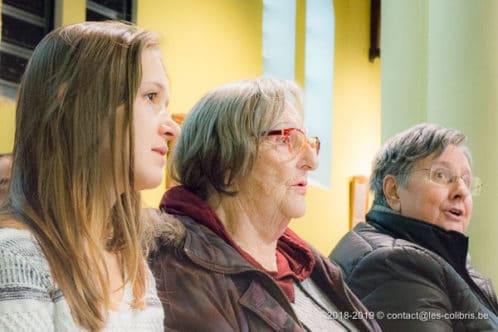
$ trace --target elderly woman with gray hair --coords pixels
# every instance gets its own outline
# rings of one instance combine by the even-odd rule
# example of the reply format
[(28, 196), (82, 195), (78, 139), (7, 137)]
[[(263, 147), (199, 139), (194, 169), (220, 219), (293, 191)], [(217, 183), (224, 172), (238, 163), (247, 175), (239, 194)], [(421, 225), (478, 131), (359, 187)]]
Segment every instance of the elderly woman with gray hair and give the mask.
[(317, 137), (308, 138), (303, 129), (303, 110), (301, 102), (301, 90), (293, 82), (264, 78), (229, 83), (208, 92), (192, 109), (182, 126), (182, 133), (175, 145), (172, 176), (182, 185), (170, 189), (163, 197), (161, 208), (166, 213), (159, 247), (150, 256), (151, 267), (155, 274), (158, 292), (166, 314), (165, 329), (188, 331), (377, 331), (379, 327), (373, 318), (343, 282), (339, 268), (321, 255), (287, 227), (291, 219), (302, 217), (305, 211), (308, 173), (317, 168), (320, 143)]
[(465, 145), (465, 136), (459, 131), (431, 124), (420, 124), (406, 130), (389, 139), (376, 155), (369, 186), (375, 195), (373, 206), (366, 216), (366, 223), (360, 223), (342, 239), (330, 255), (331, 259), (342, 267), (347, 284), (371, 311), (376, 312), (376, 316), (382, 328), (387, 331), (467, 331), (498, 330), (498, 306), (491, 282), (472, 268), (468, 258), (468, 238), (465, 234), (471, 216), (473, 196), (480, 190), (480, 181), (472, 173), (470, 152)]

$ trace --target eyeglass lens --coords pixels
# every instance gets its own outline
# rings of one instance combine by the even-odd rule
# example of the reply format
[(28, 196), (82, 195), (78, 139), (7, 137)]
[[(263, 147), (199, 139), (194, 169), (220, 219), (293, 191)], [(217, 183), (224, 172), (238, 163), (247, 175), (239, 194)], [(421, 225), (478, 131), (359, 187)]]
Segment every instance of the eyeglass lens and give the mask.
[(318, 156), (320, 144), (317, 137), (313, 137), (308, 140), (304, 133), (298, 130), (293, 130), (288, 132), (289, 142), (289, 149), (292, 154), (298, 154), (303, 148), (307, 141)]
[(430, 180), (436, 184), (447, 185), (452, 183), (460, 178), (464, 183), (468, 190), (473, 194), (479, 194), (481, 187), (481, 183), (479, 178), (469, 176), (469, 175), (458, 176), (454, 174), (451, 170), (444, 168), (430, 168)]

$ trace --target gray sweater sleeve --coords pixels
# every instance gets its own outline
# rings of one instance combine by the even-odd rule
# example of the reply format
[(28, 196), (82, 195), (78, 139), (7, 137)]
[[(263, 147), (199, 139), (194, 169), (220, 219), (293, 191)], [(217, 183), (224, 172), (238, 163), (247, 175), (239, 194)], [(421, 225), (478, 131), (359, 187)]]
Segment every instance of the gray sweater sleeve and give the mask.
[(57, 290), (52, 280), (47, 260), (35, 240), (28, 231), (5, 228), (0, 228), (0, 331), (54, 331), (57, 320), (72, 319), (69, 313), (69, 317), (57, 317), (62, 313), (56, 307)]

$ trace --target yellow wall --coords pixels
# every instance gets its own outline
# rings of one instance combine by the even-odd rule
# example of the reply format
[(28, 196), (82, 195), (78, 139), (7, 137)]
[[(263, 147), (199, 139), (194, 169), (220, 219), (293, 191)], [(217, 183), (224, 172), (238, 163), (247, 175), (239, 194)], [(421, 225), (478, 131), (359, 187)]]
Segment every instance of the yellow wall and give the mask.
[(372, 64), (368, 61), (370, 0), (334, 0), (335, 20), (336, 20), (335, 43), (333, 106), (332, 189), (328, 191), (313, 187), (308, 193), (307, 213), (304, 217), (292, 222), (291, 227), (324, 254), (328, 255), (339, 239), (348, 231), (349, 205), (348, 181), (351, 176), (358, 174), (369, 175), (371, 161), (380, 144), (380, 63), (378, 59)]
[[(15, 105), (14, 101), (0, 96), (0, 153), (7, 153), (12, 151), (13, 147), (14, 136), (15, 126)], [(0, 14), (0, 30), (2, 25), (1, 18)], [(0, 13), (1, 11), (2, 2), (0, 0)], [(1, 39), (1, 33), (0, 36)]]
[(170, 79), (171, 97), (170, 112), (175, 113), (186, 113), (200, 97), (210, 89), (218, 85), (234, 80), (261, 75), (262, 67), (262, 41), (261, 37), (262, 25), (262, 7), (261, 0), (211, 0), (207, 1), (189, 0), (168, 0), (160, 2), (152, 0), (140, 0), (138, 3), (137, 22), (140, 26), (160, 33), (165, 64)]
[[(332, 191), (311, 188), (308, 197), (308, 211), (305, 217), (292, 222), (291, 227), (326, 255), (348, 229), (348, 180), (351, 175), (369, 173), (371, 160), (380, 143), (380, 67), (378, 59), (373, 64), (368, 61), (370, 0), (335, 0), (336, 30), (336, 44), (334, 68), (333, 125)], [(161, 2), (142, 0), (138, 2), (137, 23), (141, 26), (161, 33), (162, 48), (171, 83), (171, 112), (185, 113), (209, 89), (231, 80), (257, 76), (262, 73), (261, 40), (262, 0), (214, 0), (206, 1), (186, 0), (181, 2), (172, 0)], [(297, 0), (296, 79), (303, 83), (305, 0)], [(156, 206), (163, 190), (159, 188), (144, 195), (146, 202), (151, 206)]]
[(0, 97), (0, 154), (3, 153), (11, 152), (13, 148), (14, 135), (15, 127), (15, 105), (14, 101)]
[[(159, 33), (166, 68), (170, 82), (170, 113), (187, 113), (194, 104), (199, 99), (210, 89), (229, 81), (258, 76), (262, 74), (262, 0), (211, 0), (207, 1), (189, 0), (178, 1), (174, 0), (157, 1), (153, 0), (140, 0), (137, 4), (137, 24), (142, 27)], [(157, 206), (164, 189), (164, 185), (154, 190), (145, 191), (142, 195), (147, 206)]]
[(86, 17), (86, 0), (55, 0), (55, 26), (67, 25), (73, 23), (85, 21)]

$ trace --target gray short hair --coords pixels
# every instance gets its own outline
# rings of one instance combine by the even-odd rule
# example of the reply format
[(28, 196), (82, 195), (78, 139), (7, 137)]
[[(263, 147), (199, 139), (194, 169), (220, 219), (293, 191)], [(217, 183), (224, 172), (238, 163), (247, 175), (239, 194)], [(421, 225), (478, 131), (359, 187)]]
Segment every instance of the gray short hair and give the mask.
[(212, 90), (199, 100), (187, 116), (182, 126), (182, 132), (175, 145), (171, 170), (172, 178), (204, 199), (214, 192), (227, 195), (235, 195), (237, 192), (233, 185), (237, 179), (243, 178), (249, 174), (257, 157), (259, 144), (267, 131), (274, 129), (287, 105), (291, 105), (299, 112), (303, 113), (302, 96), (302, 90), (294, 83), (290, 81), (267, 78), (257, 78), (228, 83)]
[(383, 191), (383, 180), (388, 175), (394, 175), (402, 186), (406, 185), (408, 178), (408, 174), (416, 162), (433, 154), (437, 157), (444, 151), (447, 146), (452, 145), (463, 147), (464, 152), (470, 163), (472, 161), (470, 152), (465, 145), (466, 136), (458, 130), (446, 128), (438, 125), (422, 123), (412, 127), (401, 132), (390, 138), (381, 148), (374, 159), (372, 167), (372, 173), (370, 179), (370, 190), (374, 192), (374, 204), (389, 207)]

